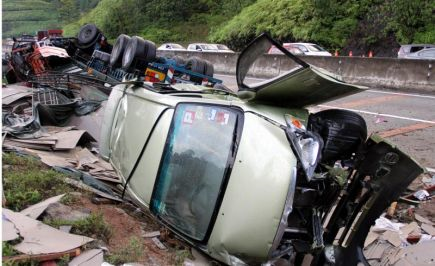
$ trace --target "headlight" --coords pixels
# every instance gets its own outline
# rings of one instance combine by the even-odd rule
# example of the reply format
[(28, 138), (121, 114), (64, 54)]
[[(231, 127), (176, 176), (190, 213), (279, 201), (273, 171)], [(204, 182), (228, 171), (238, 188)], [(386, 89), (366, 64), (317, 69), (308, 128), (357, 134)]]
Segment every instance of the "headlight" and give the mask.
[(321, 153), (320, 152), (323, 146), (323, 142), (321, 138), (315, 133), (306, 130), (302, 123), (297, 119), (290, 115), (285, 115), (285, 119), (287, 124), (286, 133), (289, 140), (291, 144), (293, 150), (296, 154), (303, 168), (308, 180), (309, 180), (313, 177), (315, 168), (320, 160)]

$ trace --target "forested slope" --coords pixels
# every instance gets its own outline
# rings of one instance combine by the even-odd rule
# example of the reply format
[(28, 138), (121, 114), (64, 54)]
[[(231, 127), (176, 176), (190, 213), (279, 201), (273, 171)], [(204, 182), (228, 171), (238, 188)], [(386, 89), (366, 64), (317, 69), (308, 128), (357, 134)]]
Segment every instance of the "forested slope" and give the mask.
[(112, 41), (121, 33), (141, 36), (157, 43), (168, 42), (178, 42), (184, 44), (200, 41), (223, 42), (238, 51), (257, 35), (265, 31), (281, 41), (297, 41), (318, 43), (331, 51), (337, 50), (342, 54), (347, 54), (350, 49), (354, 55), (363, 55), (372, 50), (377, 56), (395, 56), (400, 45), (406, 43), (435, 43), (435, 0), (340, 0), (336, 1), (326, 0), (183, 0), (176, 1), (168, 0), (3, 0), (3, 32), (5, 36), (22, 32), (31, 33), (39, 29), (62, 26), (67, 36), (73, 36), (84, 23), (95, 23)]
[(334, 1), (318, 0), (258, 0), (256, 3), (244, 9), (238, 15), (211, 34), (210, 39), (214, 41), (227, 43), (234, 47), (241, 47), (256, 35), (264, 31), (270, 32), (273, 36), (283, 41), (306, 41), (318, 43), (331, 50), (339, 49), (346, 53), (350, 50), (362, 54), (370, 50), (382, 55), (393, 55), (400, 43), (435, 43), (435, 0), (391, 0), (387, 1), (371, 0), (363, 0), (359, 1), (353, 0)]
[(35, 34), (36, 31), (40, 30), (60, 28), (66, 23), (78, 19), (80, 15), (95, 7), (99, 0), (2, 0), (2, 20), (3, 24), (2, 28), (3, 38), (8, 37), (17, 36), (23, 34)]

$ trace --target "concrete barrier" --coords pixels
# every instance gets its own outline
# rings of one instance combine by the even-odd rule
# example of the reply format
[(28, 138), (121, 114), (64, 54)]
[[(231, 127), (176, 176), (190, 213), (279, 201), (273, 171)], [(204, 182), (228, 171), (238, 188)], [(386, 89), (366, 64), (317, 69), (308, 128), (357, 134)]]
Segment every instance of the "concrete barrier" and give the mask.
[[(299, 57), (310, 64), (327, 70), (333, 73), (341, 76), (344, 81), (354, 84), (364, 85), (370, 87), (396, 89), (417, 91), (435, 93), (435, 60), (421, 60), (407, 59), (385, 58), (338, 57), (301, 56)], [(160, 56), (169, 56), (177, 55), (185, 58), (196, 56), (207, 60), (214, 64), (215, 73), (224, 74), (235, 75), (238, 53), (219, 53), (191, 52), (179, 51), (175, 52), (169, 51), (157, 51)], [(267, 78), (274, 77), (287, 71), (295, 67), (295, 63), (284, 55), (265, 55), (258, 59), (248, 73), (249, 76), (261, 78)]]

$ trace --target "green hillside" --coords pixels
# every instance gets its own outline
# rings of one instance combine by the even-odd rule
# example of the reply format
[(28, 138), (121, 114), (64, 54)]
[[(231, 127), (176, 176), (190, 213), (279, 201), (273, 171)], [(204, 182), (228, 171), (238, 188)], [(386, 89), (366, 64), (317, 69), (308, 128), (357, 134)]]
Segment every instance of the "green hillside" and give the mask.
[(236, 16), (209, 36), (212, 41), (227, 43), (234, 47), (241, 47), (261, 32), (267, 31), (277, 38), (283, 41), (301, 41), (318, 43), (331, 50), (340, 49), (344, 52), (352, 50), (363, 54), (370, 50), (374, 50), (376, 54), (391, 55), (396, 54), (395, 50), (402, 43), (435, 43), (435, 0), (391, 0), (387, 1), (369, 0), (356, 1), (352, 0), (335, 1), (319, 0), (257, 0), (254, 4), (244, 9)]
[(81, 26), (86, 23), (94, 23), (104, 32), (109, 39), (114, 40), (119, 34), (123, 33), (131, 35), (138, 35), (157, 43), (166, 42), (178, 42), (184, 44), (196, 41), (207, 41), (208, 35), (212, 29), (218, 27), (238, 13), (245, 7), (256, 1), (254, 0), (241, 0), (237, 1), (227, 0), (210, 1), (206, 0), (186, 0), (182, 1), (162, 0), (101, 0), (96, 7), (75, 22), (68, 24), (63, 28), (66, 35), (75, 35)]
[(25, 33), (26, 34), (35, 34), (36, 30), (51, 28), (55, 28), (59, 27), (59, 14), (54, 3), (49, 1), (39, 0), (2, 0), (2, 26), (3, 38), (15, 36)]
[(99, 0), (2, 0), (2, 6), (3, 38), (22, 35), (20, 34), (35, 34), (35, 31), (47, 29), (61, 28), (64, 24), (77, 19), (82, 14), (93, 8), (98, 4)]

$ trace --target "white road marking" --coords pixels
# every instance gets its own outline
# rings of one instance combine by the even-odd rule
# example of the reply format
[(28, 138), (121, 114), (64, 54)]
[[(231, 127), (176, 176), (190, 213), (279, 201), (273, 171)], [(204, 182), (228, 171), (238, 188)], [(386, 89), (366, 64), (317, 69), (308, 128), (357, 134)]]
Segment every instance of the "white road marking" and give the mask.
[(386, 91), (382, 91), (370, 89), (365, 91), (375, 93), (387, 94), (394, 95), (408, 96), (413, 97), (424, 98), (435, 99), (435, 96), (424, 95), (420, 94), (400, 93)]
[(366, 114), (379, 116), (395, 118), (405, 120), (420, 122), (432, 124), (435, 124), (435, 121), (426, 120), (414, 118), (400, 116), (388, 114), (373, 112), (361, 110), (347, 108), (343, 108), (334, 106), (326, 105), (318, 105), (318, 106), (323, 108), (327, 108), (332, 109), (330, 108), (345, 110)]

